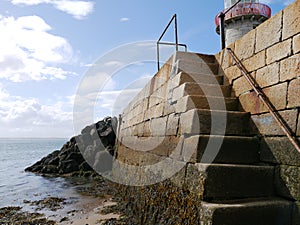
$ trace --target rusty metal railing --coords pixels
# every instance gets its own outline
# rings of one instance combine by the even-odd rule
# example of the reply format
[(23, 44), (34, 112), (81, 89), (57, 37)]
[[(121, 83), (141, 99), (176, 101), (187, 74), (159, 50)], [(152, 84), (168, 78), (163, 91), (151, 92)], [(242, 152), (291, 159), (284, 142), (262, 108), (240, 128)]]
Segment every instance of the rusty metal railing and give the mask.
[[(159, 38), (157, 42), (157, 61), (158, 71), (160, 68), (160, 50), (159, 46), (160, 44), (167, 45), (171, 45), (176, 46), (176, 51), (180, 50), (179, 49), (179, 46), (185, 47), (185, 51), (187, 51), (187, 46), (186, 44), (182, 44), (178, 43), (178, 37), (177, 20), (177, 16), (178, 15), (174, 14), (168, 24)], [(174, 21), (174, 25), (175, 39), (175, 43), (171, 42), (161, 42), (161, 40), (165, 34), (166, 32), (169, 28), (173, 21)]]
[(253, 89), (259, 98), (267, 108), (275, 120), (291, 142), (299, 153), (300, 153), (300, 146), (295, 136), (288, 126), (286, 124), (283, 119), (278, 112), (275, 107), (270, 101), (269, 99), (262, 90), (258, 83), (256, 81), (249, 73), (234, 53), (231, 48), (227, 48), (227, 50), (230, 54), (235, 62), (237, 66), (242, 73), (242, 74), (246, 79)]
[(238, 1), (225, 11), (220, 12), (218, 16), (219, 20), (220, 31), (220, 35), (221, 49), (224, 49), (226, 45), (225, 42), (225, 17), (228, 12), (230, 12), (230, 10), (234, 8), (241, 0), (238, 0)]

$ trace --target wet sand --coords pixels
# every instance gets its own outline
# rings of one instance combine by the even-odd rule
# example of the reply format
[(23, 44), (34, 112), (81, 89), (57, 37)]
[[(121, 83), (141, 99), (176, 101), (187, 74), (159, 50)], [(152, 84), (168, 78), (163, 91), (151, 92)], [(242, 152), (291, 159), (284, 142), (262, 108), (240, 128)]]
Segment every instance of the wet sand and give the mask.
[(112, 199), (114, 199), (114, 188), (110, 183), (105, 181), (101, 177), (86, 184), (79, 183), (77, 187), (75, 184), (77, 195), (66, 196), (62, 198), (55, 196), (49, 196), (46, 198), (35, 201), (31, 201), (27, 199), (23, 200), (24, 204), (19, 206), (0, 208), (0, 224), (21, 224), (25, 223), (36, 224), (40, 224), (81, 225), (105, 224), (106, 221), (115, 221), (108, 224), (126, 224), (121, 222), (117, 222), (122, 216), (121, 209), (118, 213), (118, 203)]

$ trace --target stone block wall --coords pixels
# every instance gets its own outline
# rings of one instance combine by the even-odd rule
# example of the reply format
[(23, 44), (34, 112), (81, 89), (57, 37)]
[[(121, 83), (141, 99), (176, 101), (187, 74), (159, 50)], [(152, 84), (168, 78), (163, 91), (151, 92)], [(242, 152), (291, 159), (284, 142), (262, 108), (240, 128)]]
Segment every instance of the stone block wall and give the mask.
[[(296, 1), (256, 28), (234, 43), (229, 46), (240, 60), (251, 75), (262, 88), (264, 92), (278, 111), (291, 130), (299, 139), (300, 135), (300, 0)], [(235, 95), (239, 97), (241, 108), (246, 111), (251, 112), (252, 118), (259, 131), (262, 136), (260, 160), (269, 163), (273, 163), (277, 164), (278, 184), (277, 190), (279, 195), (300, 201), (300, 184), (299, 180), (300, 168), (300, 153), (293, 147), (266, 108), (253, 91), (233, 61), (227, 50), (224, 50), (215, 55), (223, 70), (228, 83), (232, 85)]]
[[(199, 130), (199, 125), (195, 124), (193, 120), (193, 112), (189, 111), (194, 108), (195, 103), (188, 96), (191, 92), (198, 95), (208, 90), (200, 87), (191, 76), (181, 70), (196, 71), (200, 70), (205, 74), (212, 74), (212, 76), (204, 75), (209, 82), (218, 84), (218, 78), (215, 74), (217, 73), (218, 66), (215, 62), (214, 57), (192, 53), (176, 52), (163, 66), (151, 80), (131, 102), (122, 113), (122, 123), (120, 129), (118, 152), (118, 160), (127, 164), (137, 166), (156, 163), (162, 159), (183, 161), (183, 155), (180, 156), (185, 134), (190, 134), (191, 129)], [(230, 92), (230, 89), (224, 91)], [(207, 133), (209, 133), (208, 126)], [(222, 92), (219, 91), (222, 96)]]

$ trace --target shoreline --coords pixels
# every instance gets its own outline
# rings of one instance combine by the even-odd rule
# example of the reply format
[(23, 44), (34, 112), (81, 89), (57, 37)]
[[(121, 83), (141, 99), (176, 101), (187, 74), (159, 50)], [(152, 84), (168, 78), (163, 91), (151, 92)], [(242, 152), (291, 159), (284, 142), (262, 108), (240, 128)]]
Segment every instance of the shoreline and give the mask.
[(96, 178), (84, 179), (85, 181), (89, 180), (89, 183), (85, 183), (75, 182), (71, 188), (72, 190), (74, 189), (78, 196), (74, 198), (74, 196), (63, 196), (66, 198), (60, 198), (54, 195), (48, 195), (48, 197), (37, 201), (30, 201), (26, 199), (23, 200), (24, 205), (14, 206), (9, 206), (0, 208), (0, 224), (20, 224), (28, 222), (31, 224), (53, 224), (66, 225), (70, 224), (75, 225), (82, 225), (104, 224), (109, 220), (108, 224), (126, 224), (118, 221), (118, 220), (125, 216), (120, 213), (125, 210), (119, 209), (119, 204), (115, 199), (115, 191), (113, 185), (106, 181), (100, 176)]

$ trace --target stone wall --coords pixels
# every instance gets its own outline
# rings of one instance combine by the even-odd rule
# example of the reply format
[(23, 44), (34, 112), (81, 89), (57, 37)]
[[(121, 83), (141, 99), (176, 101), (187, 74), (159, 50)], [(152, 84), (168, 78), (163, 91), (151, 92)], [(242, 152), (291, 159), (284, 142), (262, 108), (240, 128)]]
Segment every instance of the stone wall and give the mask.
[[(297, 0), (283, 10), (231, 45), (229, 47), (234, 51), (236, 55), (242, 62), (252, 77), (256, 80), (291, 130), (298, 138), (300, 135), (300, 0)], [(261, 101), (257, 97), (239, 70), (235, 65), (227, 50), (219, 52), (216, 56), (225, 74), (228, 83), (232, 85), (235, 95), (239, 97), (241, 107), (246, 111), (251, 112), (253, 120), (262, 136), (261, 151), (261, 160), (264, 162), (278, 164), (277, 171), (281, 180), (286, 185), (281, 185), (279, 180), (277, 190), (279, 195), (298, 200), (300, 200), (300, 154), (290, 143), (282, 131)]]
[[(195, 81), (200, 78), (206, 79), (208, 83), (219, 84), (220, 77), (215, 75), (218, 71), (218, 65), (215, 61), (214, 56), (211, 56), (192, 53), (176, 52), (164, 65), (152, 79), (132, 101), (124, 111), (122, 115), (122, 121), (120, 129), (118, 152), (118, 161), (134, 166), (139, 170), (152, 165), (164, 167), (164, 163), (173, 164), (175, 170), (191, 158), (188, 152), (183, 155), (181, 151), (184, 144), (185, 136), (194, 133), (198, 134), (199, 124), (194, 123), (195, 111), (189, 111), (195, 108), (193, 100), (188, 96), (190, 93), (199, 95), (205, 90), (203, 85), (201, 89)], [(154, 180), (143, 180), (149, 177), (146, 171), (144, 178), (140, 178), (142, 171), (136, 172), (140, 175), (135, 177), (144, 184), (149, 184), (156, 183), (155, 179), (164, 180), (161, 176), (171, 177), (172, 169), (168, 170), (165, 175), (160, 174), (150, 175)], [(192, 77), (192, 72), (188, 74), (182, 71), (198, 71), (199, 67), (203, 74), (202, 76)], [(210, 133), (210, 121), (202, 128), (203, 132)], [(213, 91), (223, 97), (222, 90), (217, 93), (215, 89)], [(134, 182), (132, 180), (121, 182), (126, 184)], [(230, 90), (224, 89), (223, 91), (230, 95)], [(202, 99), (203, 102), (209, 107), (206, 99)], [(211, 114), (202, 116), (208, 118)], [(124, 179), (128, 175), (123, 175)]]
[[(208, 88), (197, 83), (198, 78), (189, 76), (199, 70), (206, 74), (209, 73), (215, 76), (204, 76), (198, 73), (202, 82), (215, 84), (223, 82), (222, 74), (217, 74), (223, 72), (226, 78), (225, 84), (230, 84), (234, 93), (240, 100), (240, 109), (249, 112), (261, 136), (260, 151), (260, 162), (276, 165), (276, 194), (296, 201), (300, 206), (300, 155), (292, 146), (248, 85), (226, 50), (216, 54), (218, 65), (216, 66), (214, 57), (191, 53), (184, 56), (179, 52), (172, 56), (168, 61), (127, 107), (123, 112), (118, 143), (117, 166), (113, 176), (119, 180), (118, 189), (128, 205), (134, 212), (140, 224), (199, 224), (203, 221), (207, 221), (208, 213), (201, 205), (206, 193), (204, 185), (208, 176), (205, 169), (197, 167), (205, 166), (194, 159), (198, 156), (188, 154), (195, 152), (195, 142), (201, 126), (201, 135), (208, 135), (212, 133), (210, 116), (203, 111), (195, 111), (195, 104), (211, 106), (204, 99), (195, 100), (187, 96), (200, 95), (209, 96), (216, 93), (216, 89)], [(260, 85), (287, 123), (293, 132), (300, 136), (300, 102), (299, 98), (300, 84), (300, 0), (292, 4), (230, 46), (237, 56)], [(238, 136), (249, 132), (241, 117), (236, 116), (229, 117), (237, 121), (228, 124), (240, 124), (236, 130), (232, 128), (229, 134)], [(225, 85), (217, 97), (231, 96), (231, 89)], [(254, 180), (250, 182), (263, 185), (264, 176), (260, 181)], [(224, 190), (224, 184), (223, 179), (220, 183), (220, 190)], [(300, 218), (295, 218), (294, 224), (299, 224)], [(212, 186), (219, 182), (214, 179)], [(250, 177), (241, 172), (242, 177)], [(184, 72), (188, 68), (189, 75)], [(208, 94), (204, 90), (213, 91)], [(216, 107), (222, 105), (217, 102)], [(272, 175), (270, 183), (274, 180)], [(196, 113), (202, 114), (196, 117)], [(207, 200), (212, 196), (206, 196)], [(225, 110), (216, 108), (220, 111)]]

